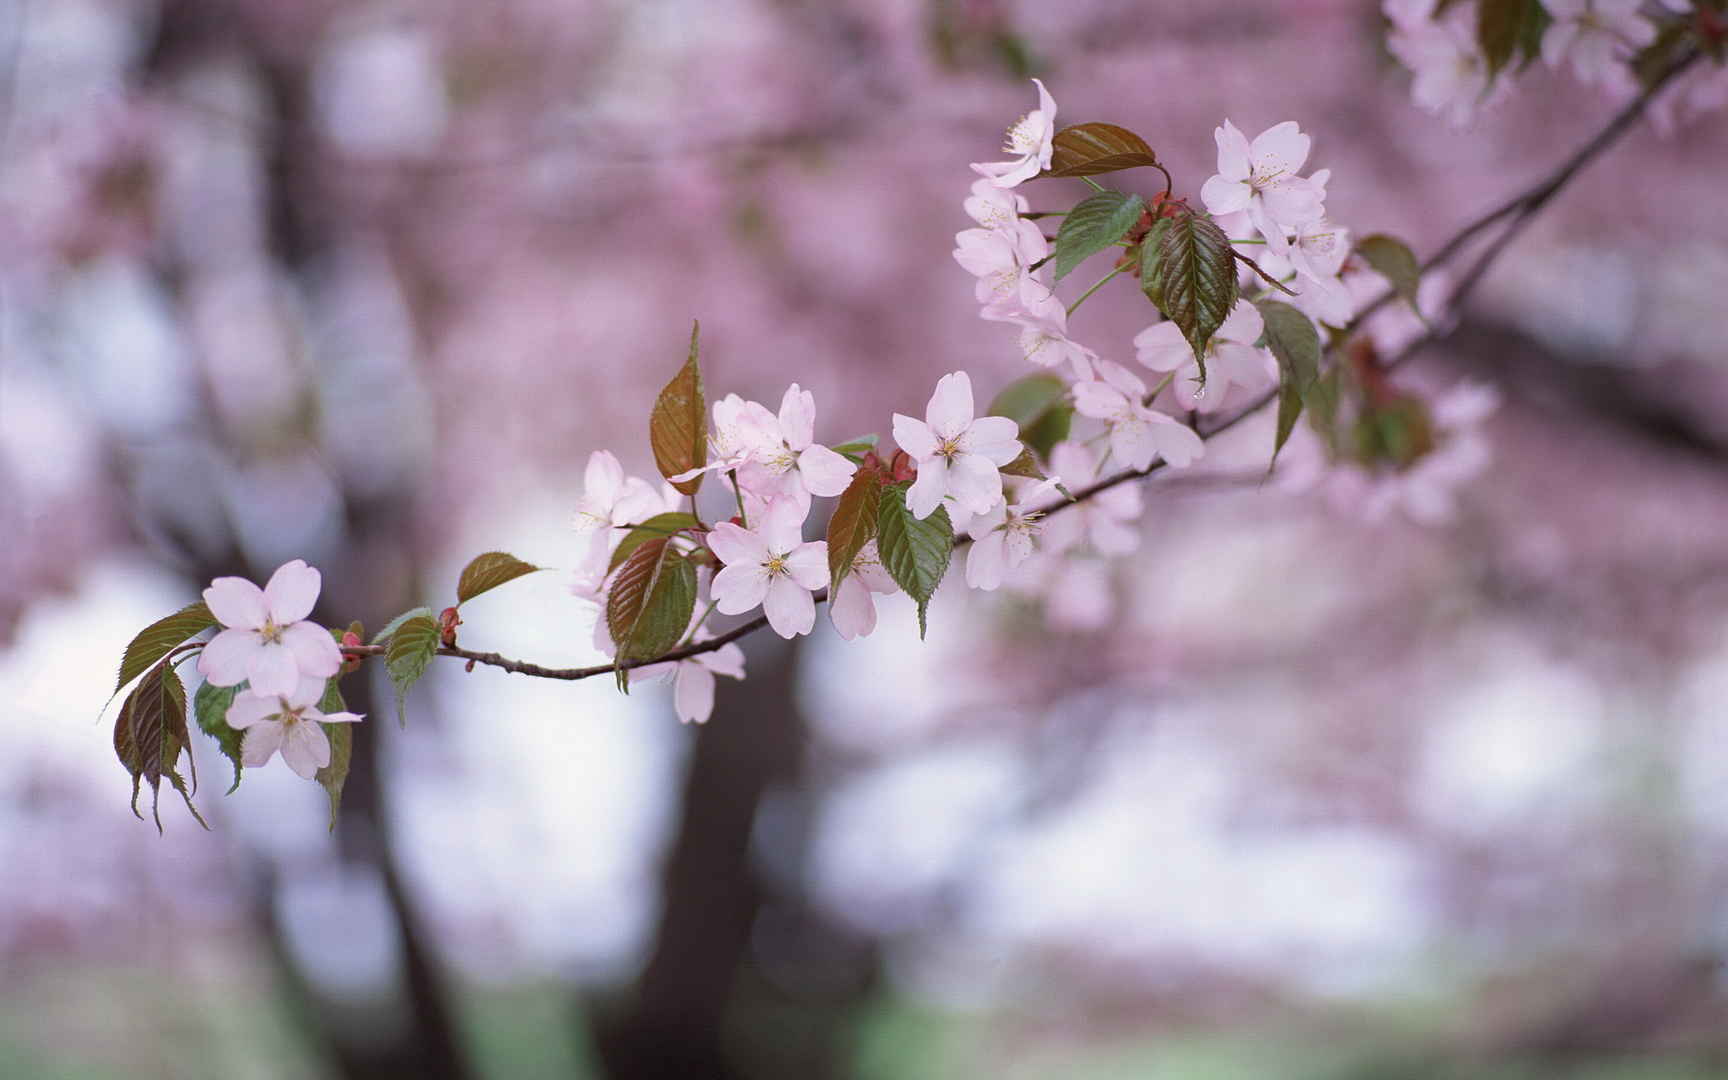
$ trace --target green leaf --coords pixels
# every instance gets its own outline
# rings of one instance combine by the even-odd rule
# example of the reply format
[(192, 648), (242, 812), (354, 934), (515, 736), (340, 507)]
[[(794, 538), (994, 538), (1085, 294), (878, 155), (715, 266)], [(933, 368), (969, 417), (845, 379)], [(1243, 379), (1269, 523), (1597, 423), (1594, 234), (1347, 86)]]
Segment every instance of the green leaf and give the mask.
[(230, 687), (218, 687), (206, 681), (199, 688), (193, 699), (193, 713), (200, 729), (215, 740), (224, 756), (231, 761), (234, 772), (233, 783), (225, 794), (231, 794), (240, 785), (242, 774), (242, 745), (244, 732), (230, 726), (226, 719), (227, 710), (234, 700), (246, 687), (246, 682)]
[[(687, 630), (694, 611), (697, 588), (695, 568), (672, 544), (669, 537), (646, 540), (620, 565), (607, 597), (607, 625), (617, 649), (616, 658), (619, 663), (651, 659), (674, 648)], [(622, 668), (618, 673), (621, 690), (628, 686)]]
[[(687, 362), (658, 395), (650, 420), (650, 443), (658, 468), (669, 481), (674, 476), (704, 466), (707, 460), (707, 425), (704, 391), (698, 360), (699, 324), (693, 324)], [(687, 480), (673, 482), (673, 488), (686, 495), (696, 494), (704, 477), (697, 475)]]
[(436, 614), (428, 607), (418, 607), (400, 614), (389, 621), (373, 638), (371, 644), (376, 645), (383, 644), (390, 640), (401, 626), (410, 620), (419, 617), (424, 617), (436, 621)]
[(494, 588), (520, 577), (542, 569), (505, 552), (488, 552), (474, 558), (462, 571), (457, 587), (458, 605)]
[(877, 434), (871, 433), (831, 447), (834, 451), (843, 455), (856, 463), (861, 463), (865, 454), (870, 451), (875, 449), (878, 444), (879, 439)]
[(1007, 475), (1038, 480), (1043, 480), (1047, 478), (1029, 450), (1023, 450), (1020, 455), (1008, 464), (1000, 467), (1000, 472)]
[(834, 594), (850, 570), (858, 553), (866, 543), (877, 535), (880, 507), (880, 480), (875, 470), (862, 470), (855, 474), (849, 486), (840, 496), (829, 521), (826, 540), (830, 573), (830, 595)]
[(1422, 273), (1419, 262), (1410, 248), (1401, 241), (1389, 235), (1377, 233), (1363, 238), (1356, 243), (1354, 251), (1377, 273), (1388, 280), (1397, 295), (1415, 306)]
[(946, 509), (940, 506), (924, 520), (916, 519), (906, 505), (905, 498), (909, 483), (886, 486), (880, 492), (878, 543), (882, 564), (894, 581), (917, 602), (920, 637), (924, 638), (927, 628), (927, 606), (948, 569), (953, 549), (953, 528)]
[(1146, 208), (1141, 196), (1106, 190), (1078, 203), (1064, 218), (1059, 229), (1054, 249), (1054, 277), (1059, 281), (1086, 259), (1111, 247), (1132, 229)]
[(1014, 381), (997, 394), (988, 408), (988, 415), (1004, 416), (1014, 420), (1019, 427), (1021, 441), (1047, 459), (1052, 447), (1068, 436), (1074, 414), (1073, 406), (1067, 399), (1067, 387), (1061, 378), (1050, 372), (1038, 372)]
[(175, 647), (208, 628), (219, 625), (203, 601), (199, 601), (157, 621), (138, 633), (128, 645), (124, 653), (115, 689), (116, 693)]
[[(328, 765), (318, 770), (314, 779), (326, 790), (330, 808), (330, 832), (335, 830), (344, 786), (350, 767), (352, 755), (353, 723), (321, 723), (330, 745), (330, 760)], [(348, 711), (339, 686), (339, 676), (328, 679), (324, 693), (317, 706), (318, 711), (326, 715)]]
[[(208, 826), (191, 801), (190, 794), (177, 770), (178, 759), (188, 746), (187, 701), (183, 684), (167, 660), (151, 668), (123, 704), (116, 725), (114, 741), (117, 754), (129, 773), (133, 782), (132, 810), (141, 818), (136, 804), (141, 782), (148, 783), (152, 791), (152, 813), (160, 834), (162, 827), (159, 814), (159, 783), (165, 775), (183, 798), (190, 812), (207, 830)], [(196, 780), (196, 760), (189, 757), (194, 784)]]
[(408, 691), (422, 676), (436, 652), (440, 642), (440, 627), (437, 619), (428, 612), (424, 614), (414, 614), (397, 624), (393, 623), (393, 630), (390, 634), (386, 654), (386, 668), (394, 688), (399, 725), (406, 725), (405, 702)]
[(1239, 296), (1234, 254), (1226, 234), (1207, 216), (1192, 213), (1159, 220), (1142, 244), (1141, 289), (1165, 317), (1175, 323), (1189, 343), (1199, 364), (1202, 387), (1205, 379), (1205, 352), (1212, 336), (1229, 313)]
[(703, 524), (695, 517), (689, 513), (670, 512), (660, 514), (631, 527), (612, 554), (608, 568), (608, 573), (615, 569), (644, 542), (652, 539), (671, 536), (683, 530), (698, 528)]
[(1267, 343), (1277, 360), (1280, 372), (1279, 405), (1272, 462), (1290, 436), (1306, 402), (1317, 389), (1321, 354), (1319, 336), (1311, 320), (1299, 310), (1279, 301), (1262, 299), (1257, 306), (1263, 318)]
[(1097, 175), (1139, 167), (1152, 167), (1158, 164), (1155, 153), (1142, 137), (1127, 129), (1106, 123), (1086, 123), (1063, 128), (1054, 135), (1051, 166), (1042, 175), (1048, 177), (1081, 177)]
[(1477, 39), (1486, 63), (1490, 81), (1521, 53), (1527, 61), (1539, 53), (1541, 35), (1549, 19), (1539, 0), (1479, 0), (1477, 16)]

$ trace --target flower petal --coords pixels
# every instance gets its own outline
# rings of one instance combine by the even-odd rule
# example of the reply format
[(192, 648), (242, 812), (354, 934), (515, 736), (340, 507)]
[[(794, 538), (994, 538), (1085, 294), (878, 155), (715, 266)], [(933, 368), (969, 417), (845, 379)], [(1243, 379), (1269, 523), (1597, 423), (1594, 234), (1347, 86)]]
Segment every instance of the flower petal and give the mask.
[(939, 439), (952, 438), (958, 435), (970, 425), (975, 414), (972, 388), (967, 372), (959, 371), (944, 376), (939, 381), (927, 406), (927, 422), (930, 429)]
[(318, 679), (328, 679), (340, 670), (343, 660), (342, 654), (329, 631), (309, 621), (300, 621), (282, 631), (282, 643), (291, 653), (300, 674)]
[(843, 640), (852, 641), (859, 637), (869, 636), (873, 631), (877, 621), (874, 599), (864, 582), (855, 575), (850, 575), (839, 584), (830, 603), (831, 622)]
[(1162, 321), (1138, 333), (1133, 340), (1139, 362), (1153, 371), (1168, 372), (1176, 370), (1192, 359), (1192, 350), (1182, 335), (1180, 328), (1172, 321)]
[(896, 412), (893, 416), (893, 433), (896, 444), (916, 462), (921, 463), (935, 456), (938, 439), (926, 423)]
[(947, 458), (932, 457), (919, 463), (918, 476), (906, 492), (906, 505), (914, 517), (921, 520), (930, 516), (940, 504), (947, 492), (949, 468)]
[(712, 672), (697, 664), (685, 663), (679, 664), (674, 683), (674, 708), (681, 722), (703, 724), (711, 717), (715, 695), (715, 677)]
[(1227, 178), (1221, 175), (1214, 175), (1205, 181), (1201, 190), (1201, 200), (1212, 215), (1222, 215), (1241, 211), (1249, 205), (1253, 194), (1252, 188), (1242, 180)]
[(814, 624), (814, 604), (811, 593), (787, 577), (775, 577), (769, 582), (763, 606), (771, 628), (781, 636), (787, 639), (810, 632)]
[(711, 595), (717, 610), (724, 614), (742, 614), (762, 604), (767, 591), (769, 579), (760, 564), (740, 564), (726, 566), (715, 575), (711, 587)]
[(797, 383), (792, 383), (785, 392), (778, 417), (781, 433), (787, 446), (795, 451), (802, 450), (813, 442), (814, 405), (812, 393), (801, 389)]
[(234, 699), (226, 713), (225, 719), (228, 725), (237, 730), (244, 730), (256, 724), (279, 716), (282, 710), (280, 698), (256, 694), (249, 692), (243, 692)]
[(1244, 181), (1250, 176), (1250, 146), (1244, 134), (1226, 118), (1220, 127), (1215, 129), (1214, 135), (1218, 153), (1217, 160), (1218, 175), (1231, 181)]
[(1301, 133), (1296, 121), (1285, 121), (1267, 129), (1254, 139), (1248, 151), (1254, 172), (1263, 177), (1282, 175), (1293, 176), (1300, 171), (1308, 156), (1312, 137)]
[(214, 580), (202, 594), (206, 605), (215, 617), (224, 627), (246, 630), (261, 629), (270, 614), (264, 592), (247, 579), (236, 577), (222, 577)]
[(297, 661), (293, 652), (282, 642), (270, 643), (265, 642), (251, 653), (247, 662), (247, 678), (254, 692), (267, 695), (287, 696), (295, 691), (300, 675)]
[(969, 453), (985, 457), (999, 466), (1010, 464), (1021, 453), (1022, 446), (1018, 438), (1019, 432), (1018, 425), (1011, 418), (995, 416), (984, 416), (974, 421), (969, 430), (966, 445)]
[(283, 736), (283, 726), (280, 722), (266, 721), (251, 725), (246, 731), (242, 743), (241, 751), (243, 764), (248, 767), (260, 767), (267, 764), (272, 755), (281, 747)]
[(197, 663), (197, 669), (209, 682), (218, 687), (235, 686), (246, 679), (251, 657), (263, 644), (257, 633), (249, 629), (230, 628), (218, 633), (202, 650)]
[(802, 476), (804, 485), (810, 494), (825, 497), (833, 497), (842, 494), (850, 484), (858, 467), (844, 456), (824, 446), (810, 445), (799, 454), (798, 471)]
[(721, 522), (707, 536), (707, 545), (725, 565), (758, 566), (767, 561), (769, 554), (768, 546), (760, 535), (730, 522)]
[(991, 592), (1000, 586), (1004, 572), (1005, 532), (998, 530), (989, 533), (972, 544), (966, 560), (966, 580), (969, 587)]
[(730, 643), (713, 652), (699, 655), (693, 658), (691, 662), (698, 664), (717, 674), (740, 680), (745, 679), (745, 656), (741, 648)]
[(282, 756), (292, 770), (305, 779), (314, 779), (318, 771), (330, 763), (330, 748), (327, 736), (316, 722), (303, 720), (287, 727), (281, 746)]
[(308, 618), (321, 590), (321, 573), (297, 558), (278, 568), (265, 587), (264, 595), (271, 619), (280, 627)]
[(961, 507), (975, 514), (982, 514), (991, 510), (1003, 498), (1001, 475), (996, 464), (990, 459), (981, 455), (968, 453), (956, 456), (948, 473), (947, 488)]
[(784, 564), (794, 581), (805, 589), (814, 590), (829, 585), (828, 550), (826, 541), (816, 541), (801, 544), (790, 552), (785, 559)]

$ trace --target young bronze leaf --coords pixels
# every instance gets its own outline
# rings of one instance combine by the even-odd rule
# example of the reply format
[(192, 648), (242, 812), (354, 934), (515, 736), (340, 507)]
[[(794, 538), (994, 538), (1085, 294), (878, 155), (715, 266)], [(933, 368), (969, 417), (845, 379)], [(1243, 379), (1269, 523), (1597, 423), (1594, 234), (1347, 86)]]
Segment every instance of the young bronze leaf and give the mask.
[(847, 489), (842, 493), (830, 518), (826, 537), (830, 572), (831, 595), (850, 571), (859, 550), (877, 534), (880, 502), (879, 494), (880, 482), (876, 469), (863, 469), (856, 473)]
[(1309, 318), (1297, 309), (1279, 301), (1262, 300), (1258, 306), (1264, 322), (1266, 340), (1278, 363), (1280, 375), (1279, 407), (1272, 460), (1274, 461), (1292, 432), (1305, 404), (1317, 388), (1321, 351), (1318, 333)]
[(505, 552), (488, 552), (474, 558), (463, 570), (459, 578), (457, 592), (459, 605), (483, 593), (517, 578), (542, 569)]
[(115, 689), (117, 692), (178, 645), (204, 630), (217, 625), (217, 621), (203, 602), (199, 601), (157, 621), (138, 633), (125, 649)]
[(1140, 196), (1113, 191), (1106, 191), (1094, 195), (1077, 204), (1064, 218), (1058, 232), (1054, 248), (1054, 277), (1059, 281), (1089, 257), (1110, 248), (1136, 224), (1145, 208), (1144, 200)]
[(1175, 323), (1189, 343), (1199, 364), (1202, 385), (1205, 377), (1205, 352), (1212, 336), (1239, 298), (1234, 254), (1227, 236), (1208, 216), (1190, 213), (1160, 220), (1142, 244), (1142, 289), (1165, 317)]
[(183, 685), (169, 662), (163, 661), (150, 669), (123, 704), (119, 723), (127, 728), (124, 736), (117, 728), (115, 742), (117, 751), (133, 778), (133, 811), (137, 814), (136, 800), (140, 779), (151, 787), (153, 817), (160, 833), (162, 829), (159, 813), (159, 784), (165, 774), (187, 801), (187, 805), (202, 824), (176, 768), (178, 760), (188, 743), (187, 704)]
[(438, 648), (440, 640), (440, 627), (438, 621), (429, 614), (412, 614), (390, 632), (386, 654), (386, 668), (394, 688), (399, 724), (406, 725), (405, 701), (408, 691), (422, 676)]
[(1074, 413), (1073, 406), (1067, 399), (1067, 386), (1060, 377), (1050, 372), (1037, 372), (1012, 382), (993, 398), (988, 409), (989, 415), (1004, 416), (1014, 420), (1020, 429), (1021, 441), (1047, 459), (1052, 447), (1068, 436)]
[[(328, 765), (318, 770), (314, 778), (327, 792), (330, 810), (330, 832), (335, 830), (344, 785), (351, 764), (353, 731), (353, 723), (326, 723), (321, 726), (327, 737), (330, 748), (330, 760)], [(339, 686), (339, 677), (332, 677), (328, 681), (323, 695), (317, 707), (319, 712), (327, 715), (347, 711)]]
[[(650, 443), (659, 470), (667, 479), (706, 465), (707, 441), (706, 405), (698, 359), (698, 325), (693, 325), (687, 362), (661, 391), (656, 401), (650, 420)], [(698, 475), (686, 480), (673, 482), (674, 488), (685, 495), (694, 494), (701, 486), (702, 476)]]
[(698, 528), (702, 523), (690, 513), (669, 512), (657, 515), (631, 527), (612, 554), (609, 562), (608, 573), (615, 569), (644, 542), (652, 539), (671, 536), (683, 530)]
[(946, 509), (941, 506), (923, 520), (916, 519), (906, 505), (905, 498), (909, 483), (882, 488), (880, 495), (878, 546), (882, 564), (892, 578), (917, 604), (921, 639), (926, 633), (928, 604), (949, 566), (953, 548), (953, 528)]
[(1358, 240), (1353, 252), (1358, 255), (1377, 273), (1388, 280), (1397, 295), (1414, 306), (1417, 302), (1417, 293), (1421, 278), (1420, 264), (1409, 247), (1399, 240), (1386, 234), (1374, 234)]
[(231, 794), (240, 785), (242, 774), (242, 747), (244, 732), (229, 726), (226, 718), (227, 710), (234, 700), (246, 687), (245, 683), (229, 687), (217, 687), (207, 681), (200, 686), (193, 699), (193, 714), (201, 730), (215, 740), (224, 756), (230, 760), (234, 771), (233, 783), (225, 794)]
[(618, 662), (651, 659), (674, 648), (685, 633), (693, 614), (697, 588), (694, 566), (676, 550), (669, 538), (658, 538), (643, 542), (619, 568), (607, 597), (608, 628), (616, 645)]
[(1051, 165), (1042, 175), (1049, 177), (1080, 177), (1097, 175), (1139, 167), (1157, 166), (1158, 161), (1151, 147), (1138, 135), (1127, 129), (1107, 123), (1086, 123), (1063, 128), (1054, 135)]

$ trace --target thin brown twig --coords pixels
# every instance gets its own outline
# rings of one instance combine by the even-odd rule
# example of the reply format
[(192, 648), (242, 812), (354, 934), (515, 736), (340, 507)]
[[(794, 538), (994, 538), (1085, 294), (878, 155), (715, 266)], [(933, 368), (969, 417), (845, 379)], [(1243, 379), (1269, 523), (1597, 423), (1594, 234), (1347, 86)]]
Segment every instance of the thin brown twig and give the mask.
[[(1499, 256), (1538, 213), (1588, 165), (1620, 139), (1632, 127), (1663, 88), (1700, 58), (1698, 52), (1692, 51), (1679, 57), (1586, 143), (1540, 181), (1467, 223), (1420, 266), (1424, 274), (1450, 261), (1474, 239), (1508, 218), (1511, 222), (1460, 278), (1445, 307), (1455, 313)], [(445, 645), (435, 653), (534, 677), (573, 681), (688, 659), (720, 649), (769, 625), (766, 615), (759, 615), (725, 632), (652, 658), (576, 668), (552, 668), (504, 657)], [(1166, 464), (1158, 460), (1145, 469), (1120, 471), (1072, 493), (1072, 497), (1042, 511), (1047, 517), (1124, 483), (1149, 477), (1163, 470)], [(1215, 438), (1261, 411), (1278, 396), (1275, 390), (1263, 394), (1232, 415), (1210, 425), (1195, 424), (1196, 431), (1205, 439)], [(1352, 337), (1370, 317), (1397, 297), (1390, 289), (1360, 310), (1335, 339), (1339, 343)], [(1396, 366), (1446, 333), (1438, 321), (1387, 362), (1389, 367)], [(352, 657), (382, 655), (385, 646), (343, 646), (343, 652)], [(972, 536), (960, 536), (953, 541), (956, 551), (972, 542)], [(821, 589), (812, 596), (816, 603), (826, 602), (829, 590)]]

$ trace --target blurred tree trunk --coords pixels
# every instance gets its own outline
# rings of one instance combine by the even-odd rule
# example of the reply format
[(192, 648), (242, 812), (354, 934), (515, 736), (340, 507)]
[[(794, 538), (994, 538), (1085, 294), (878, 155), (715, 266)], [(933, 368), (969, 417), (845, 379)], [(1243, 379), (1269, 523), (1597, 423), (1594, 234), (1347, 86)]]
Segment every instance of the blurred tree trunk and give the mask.
[[(643, 973), (627, 1000), (588, 1014), (606, 1074), (614, 1080), (652, 1080), (680, 1077), (822, 1080), (847, 1075), (850, 1024), (858, 1004), (875, 986), (875, 950), (822, 918), (807, 895), (802, 870), (810, 840), (812, 803), (804, 786), (809, 736), (794, 695), (802, 638), (787, 642), (761, 634), (751, 644), (748, 681), (721, 680), (713, 718), (699, 730), (683, 788), (679, 826), (662, 875), (663, 906), (655, 940)], [(790, 969), (808, 977), (791, 984), (783, 975)], [(772, 971), (762, 965), (764, 952), (773, 955)], [(771, 801), (772, 820), (764, 821), (765, 801)]]

